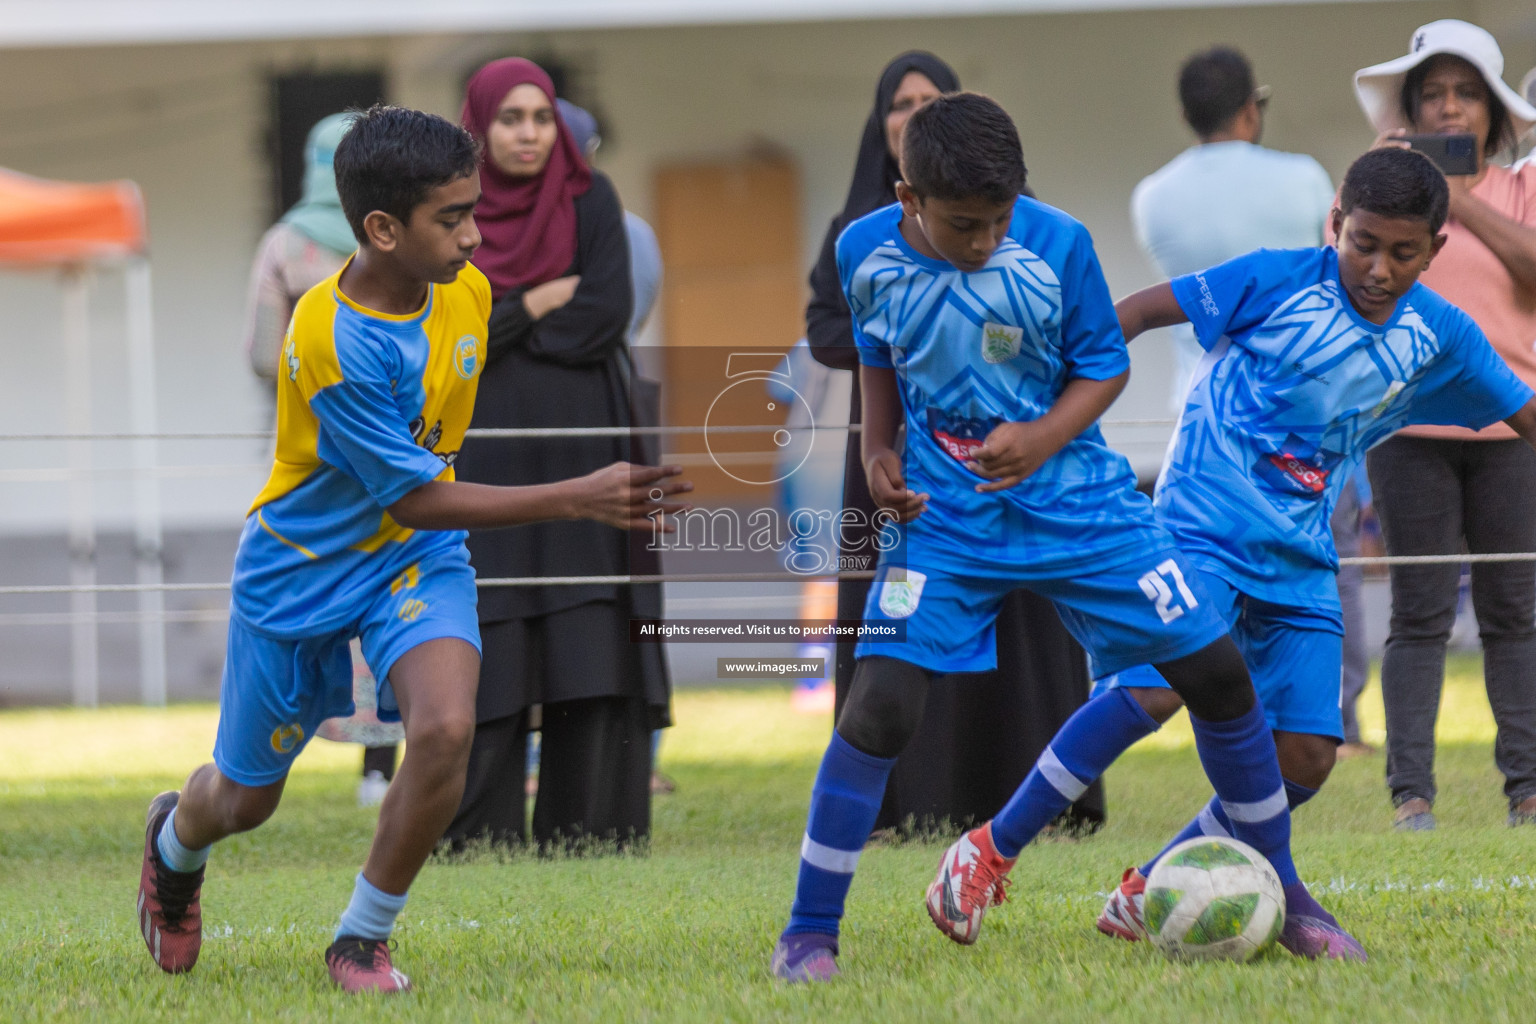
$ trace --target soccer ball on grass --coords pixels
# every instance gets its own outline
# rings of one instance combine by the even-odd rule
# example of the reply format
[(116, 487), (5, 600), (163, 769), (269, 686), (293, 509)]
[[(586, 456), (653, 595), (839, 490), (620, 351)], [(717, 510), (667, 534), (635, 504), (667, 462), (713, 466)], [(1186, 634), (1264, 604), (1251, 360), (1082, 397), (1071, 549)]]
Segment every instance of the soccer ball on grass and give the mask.
[(1224, 837), (1196, 837), (1174, 846), (1154, 867), (1145, 886), (1144, 921), (1152, 943), (1172, 960), (1247, 960), (1273, 943), (1284, 924), (1284, 892), (1277, 874), (1262, 854), (1244, 843)]

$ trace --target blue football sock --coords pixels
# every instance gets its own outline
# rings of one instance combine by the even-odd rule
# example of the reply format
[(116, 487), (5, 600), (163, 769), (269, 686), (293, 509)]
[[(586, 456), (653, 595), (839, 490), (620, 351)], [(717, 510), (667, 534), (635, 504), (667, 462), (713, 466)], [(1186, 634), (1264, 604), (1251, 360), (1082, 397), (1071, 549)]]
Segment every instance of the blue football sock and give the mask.
[(384, 892), (373, 885), (359, 872), (349, 904), (342, 915), (335, 935), (338, 939), (344, 936), (366, 939), (382, 940), (390, 937), (397, 917), (406, 903), (408, 894), (395, 895)]
[(860, 854), (876, 820), (895, 758), (881, 758), (861, 752), (834, 732), (814, 783), (806, 832), (803, 840), (796, 893), (785, 936), (810, 932), (837, 936), (846, 898)]
[(1303, 916), (1319, 918), (1333, 925), (1338, 925), (1336, 918), (1319, 904), (1302, 883), (1299, 881), (1284, 888), (1287, 917)]
[(211, 846), (198, 849), (187, 848), (180, 842), (174, 827), (177, 810), (173, 807), (163, 824), (156, 838), (156, 848), (161, 861), (171, 870), (186, 873), (192, 872), (204, 866), (208, 858)]
[[(1218, 798), (1212, 797), (1209, 803), (1155, 857), (1139, 869), (1142, 876), (1147, 878), (1158, 861), (1174, 846), (1184, 841), (1201, 836), (1232, 836), (1232, 826)], [(1288, 799), (1289, 808), (1293, 810), (1310, 800), (1319, 791), (1288, 780), (1283, 780)]]
[(1136, 742), (1160, 728), (1126, 689), (1114, 688), (1083, 705), (1058, 732), (1016, 792), (991, 823), (993, 845), (1004, 859), (1016, 857), (1021, 849), (1086, 790), (1117, 757)]
[(1284, 886), (1294, 885), (1299, 879), (1289, 848), (1290, 834), (1289, 798), (1280, 773), (1273, 736), (1260, 705), (1256, 702), (1247, 714), (1227, 722), (1209, 722), (1190, 715), (1200, 759), (1230, 824), (1233, 837), (1253, 847), (1268, 858)]

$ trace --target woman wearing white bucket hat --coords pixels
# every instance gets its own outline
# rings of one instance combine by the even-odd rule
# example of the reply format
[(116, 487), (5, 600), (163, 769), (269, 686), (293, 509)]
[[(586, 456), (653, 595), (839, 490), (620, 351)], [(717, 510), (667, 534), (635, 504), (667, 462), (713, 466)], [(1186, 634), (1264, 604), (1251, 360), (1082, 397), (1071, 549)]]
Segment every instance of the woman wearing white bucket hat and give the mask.
[[(1487, 162), (1496, 154), (1513, 152), (1536, 122), (1536, 108), (1503, 82), (1503, 54), (1489, 32), (1462, 21), (1442, 19), (1415, 30), (1408, 55), (1356, 72), (1355, 89), (1362, 109), (1379, 134), (1377, 145), (1406, 146), (1405, 134), (1473, 134), (1478, 168), (1470, 175), (1449, 176), (1452, 215), (1444, 230), (1449, 240), (1420, 281), (1470, 313), (1506, 362), (1528, 384), (1536, 379), (1536, 165), (1512, 169)], [(1410, 427), (1374, 450), (1368, 458), (1370, 478), (1390, 555), (1475, 553), (1536, 551), (1536, 455), (1503, 424), (1479, 432), (1439, 427)], [(1446, 644), (1456, 617), (1459, 565), (1394, 566), (1391, 571), (1392, 616), (1381, 676), (1387, 723), (1387, 778), (1400, 830), (1434, 828), (1434, 729), (1442, 690)], [(1479, 563), (1472, 568), (1472, 597), (1485, 654), (1485, 681), (1498, 729), (1494, 758), (1506, 781), (1510, 825), (1536, 823), (1536, 563)]]

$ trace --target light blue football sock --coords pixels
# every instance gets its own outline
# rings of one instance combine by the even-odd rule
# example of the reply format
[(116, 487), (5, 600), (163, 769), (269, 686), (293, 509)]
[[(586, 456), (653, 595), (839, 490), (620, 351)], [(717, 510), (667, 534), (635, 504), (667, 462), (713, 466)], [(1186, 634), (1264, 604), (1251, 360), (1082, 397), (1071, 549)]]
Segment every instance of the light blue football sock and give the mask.
[[(1213, 796), (1205, 808), (1152, 859), (1139, 869), (1143, 877), (1149, 876), (1154, 866), (1173, 847), (1184, 841), (1201, 836), (1232, 836), (1232, 826), (1219, 799)], [(1284, 780), (1289, 806), (1292, 811), (1317, 795), (1318, 790), (1303, 786), (1290, 780)]]
[(1084, 792), (1125, 750), (1160, 727), (1126, 689), (1112, 688), (1080, 707), (1058, 732), (1017, 791), (991, 823), (993, 845), (1003, 858), (1015, 858), (1022, 848)]
[(173, 806), (156, 837), (156, 847), (160, 860), (171, 870), (184, 873), (194, 872), (206, 864), (212, 846), (196, 849), (189, 849), (180, 842), (175, 830), (176, 809)]
[(814, 933), (837, 936), (846, 898), (860, 854), (878, 815), (889, 775), (897, 759), (876, 757), (858, 750), (834, 732), (814, 783), (806, 832), (803, 839), (796, 893), (785, 935)]
[(1211, 722), (1189, 715), (1200, 759), (1230, 824), (1233, 837), (1255, 848), (1268, 859), (1285, 887), (1299, 881), (1289, 847), (1290, 831), (1289, 796), (1280, 773), (1273, 736), (1261, 706), (1257, 701), (1247, 714), (1226, 722)]
[(395, 895), (386, 893), (374, 886), (360, 872), (356, 877), (354, 891), (348, 906), (342, 915), (334, 937), (338, 939), (344, 936), (377, 940), (389, 939), (396, 919), (406, 903), (408, 894)]

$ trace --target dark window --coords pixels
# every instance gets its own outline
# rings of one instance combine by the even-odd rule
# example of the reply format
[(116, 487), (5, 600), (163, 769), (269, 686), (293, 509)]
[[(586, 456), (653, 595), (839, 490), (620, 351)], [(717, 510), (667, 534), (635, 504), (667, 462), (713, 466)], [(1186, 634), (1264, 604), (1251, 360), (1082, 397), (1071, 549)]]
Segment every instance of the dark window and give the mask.
[(278, 75), (271, 79), (271, 114), (270, 153), (273, 171), (273, 221), (296, 202), (302, 194), (304, 166), (304, 144), (309, 131), (322, 117), (351, 108), (365, 108), (384, 99), (384, 76), (379, 70), (331, 73), (319, 72)]

